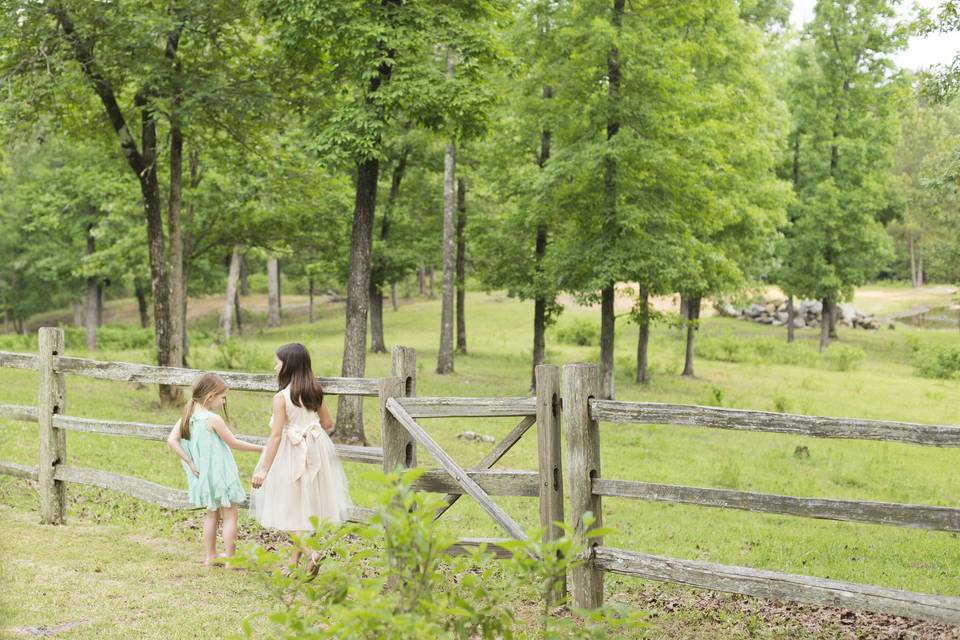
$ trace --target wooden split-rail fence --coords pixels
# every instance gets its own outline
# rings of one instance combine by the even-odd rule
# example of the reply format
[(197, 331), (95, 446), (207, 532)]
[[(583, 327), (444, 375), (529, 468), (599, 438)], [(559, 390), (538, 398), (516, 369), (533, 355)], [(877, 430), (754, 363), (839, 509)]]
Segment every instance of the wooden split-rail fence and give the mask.
[[(568, 506), (574, 531), (590, 543), (581, 563), (568, 577), (571, 599), (577, 607), (592, 608), (602, 605), (604, 573), (608, 572), (758, 597), (856, 609), (960, 625), (960, 599), (786, 573), (653, 555), (605, 546), (600, 536), (586, 538), (584, 513), (593, 513), (592, 529), (603, 526), (602, 498), (616, 497), (960, 533), (960, 509), (950, 507), (798, 497), (722, 489), (657, 484), (604, 478), (601, 474), (600, 423), (677, 425), (834, 438), (878, 440), (939, 447), (960, 447), (960, 427), (810, 416), (684, 405), (599, 400), (597, 368), (589, 364), (564, 365), (562, 385), (559, 367), (545, 364), (536, 368), (536, 396), (511, 398), (416, 397), (415, 352), (410, 348), (394, 347), (391, 376), (382, 378), (319, 378), (327, 393), (378, 397), (382, 448), (337, 445), (344, 460), (382, 465), (385, 471), (417, 465), (418, 446), (434, 458), (440, 467), (424, 473), (414, 485), (419, 490), (446, 493), (446, 505), (436, 514), (437, 518), (466, 493), (513, 539), (525, 539), (524, 530), (490, 497), (499, 495), (537, 497), (545, 540), (555, 539), (563, 533), (555, 523), (564, 521), (564, 476), (569, 489)], [(40, 439), (39, 465), (35, 467), (0, 460), (0, 473), (37, 480), (43, 523), (63, 523), (65, 508), (65, 483), (74, 482), (118, 491), (170, 509), (190, 508), (184, 492), (120, 474), (67, 464), (65, 431), (77, 431), (164, 441), (170, 426), (67, 416), (65, 374), (128, 382), (189, 385), (200, 371), (64, 357), (62, 329), (40, 329), (39, 355), (0, 352), (0, 367), (38, 370), (40, 391), (37, 406), (0, 405), (0, 419), (37, 422)], [(468, 469), (458, 465), (420, 423), (427, 418), (517, 417), (521, 420), (478, 464)], [(538, 471), (493, 469), (494, 465), (535, 425), (538, 448)], [(273, 375), (225, 372), (221, 374), (233, 389), (275, 392)], [(482, 543), (502, 555), (501, 538), (461, 538), (453, 553)], [(566, 434), (567, 471), (562, 470), (561, 424)], [(356, 507), (352, 520), (368, 519), (369, 510)], [(559, 598), (568, 587), (561, 583), (552, 597)], [(247, 441), (261, 443), (266, 439), (240, 435)]]

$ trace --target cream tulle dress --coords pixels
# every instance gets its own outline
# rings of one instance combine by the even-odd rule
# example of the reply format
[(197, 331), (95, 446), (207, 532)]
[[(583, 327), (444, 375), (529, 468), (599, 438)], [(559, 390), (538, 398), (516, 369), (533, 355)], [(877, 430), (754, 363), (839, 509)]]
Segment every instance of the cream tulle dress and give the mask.
[[(282, 390), (287, 418), (275, 459), (260, 488), (252, 490), (250, 496), (250, 512), (264, 527), (293, 532), (312, 531), (311, 517), (335, 524), (346, 520), (351, 505), (345, 476), (333, 443), (322, 427), (317, 412), (293, 404), (288, 387)], [(263, 462), (264, 451), (257, 465), (258, 470)], [(271, 428), (274, 419), (271, 415)]]

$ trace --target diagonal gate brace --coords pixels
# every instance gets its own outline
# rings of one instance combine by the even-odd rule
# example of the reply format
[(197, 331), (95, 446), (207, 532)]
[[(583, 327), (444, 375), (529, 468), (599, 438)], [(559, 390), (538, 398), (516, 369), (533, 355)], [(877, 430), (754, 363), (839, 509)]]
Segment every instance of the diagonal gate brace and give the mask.
[(441, 466), (488, 514), (498, 524), (509, 534), (517, 540), (528, 540), (527, 536), (517, 523), (505, 512), (490, 497), (426, 432), (409, 414), (395, 398), (389, 398), (386, 403), (386, 407), (416, 441), (421, 445), (438, 461)]
[[(527, 416), (482, 459), (470, 470), (485, 470), (490, 469), (511, 449), (536, 421), (535, 416)], [(438, 509), (434, 517), (434, 521), (441, 517), (450, 507), (458, 501), (462, 494), (449, 494), (445, 497), (446, 505)]]

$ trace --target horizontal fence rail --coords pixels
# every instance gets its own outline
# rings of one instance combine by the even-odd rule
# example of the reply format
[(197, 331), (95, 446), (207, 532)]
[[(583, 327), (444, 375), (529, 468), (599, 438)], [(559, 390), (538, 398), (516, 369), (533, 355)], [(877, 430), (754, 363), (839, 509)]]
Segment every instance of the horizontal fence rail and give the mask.
[[(66, 430), (157, 441), (165, 441), (173, 425), (162, 425), (146, 423), (87, 418), (62, 415), (53, 415), (53, 425), (57, 428)], [(337, 453), (344, 460), (361, 463), (374, 464), (382, 464), (383, 457), (382, 448), (335, 444)], [(33, 422), (37, 422), (37, 408), (19, 405), (1, 404), (0, 409), (0, 419), (6, 419)], [(237, 434), (238, 439), (261, 445), (266, 444), (266, 437)]]
[(646, 579), (671, 582), (718, 591), (737, 593), (762, 598), (797, 601), (816, 605), (850, 608), (935, 621), (955, 625), (960, 624), (960, 597), (937, 596), (800, 575), (689, 560), (682, 560), (606, 547), (598, 547), (593, 550), (593, 560), (602, 570)]
[(682, 486), (595, 478), (592, 482), (593, 493), (600, 496), (630, 498), (651, 501), (705, 506), (831, 520), (878, 524), (943, 531), (960, 532), (960, 508), (864, 501), (806, 498), (731, 490)]
[(411, 397), (397, 399), (412, 418), (467, 417), (523, 417), (536, 415), (536, 397)]
[(941, 447), (960, 447), (960, 427), (947, 425), (928, 425), (915, 423), (812, 416), (688, 405), (600, 400), (590, 400), (590, 418), (604, 422), (677, 425), (748, 431), (781, 433), (822, 438), (839, 438), (889, 441)]

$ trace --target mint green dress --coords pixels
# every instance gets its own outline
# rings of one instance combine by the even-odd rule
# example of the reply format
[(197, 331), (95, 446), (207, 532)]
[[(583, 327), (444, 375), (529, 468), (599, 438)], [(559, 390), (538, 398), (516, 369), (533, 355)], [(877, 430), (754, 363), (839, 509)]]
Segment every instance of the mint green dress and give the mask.
[(190, 438), (181, 440), (181, 445), (199, 470), (199, 476), (194, 475), (187, 464), (183, 463), (187, 478), (189, 500), (194, 506), (212, 511), (241, 503), (246, 500), (246, 495), (240, 480), (238, 469), (230, 449), (218, 433), (209, 426), (208, 419), (214, 413), (198, 407), (190, 418)]

